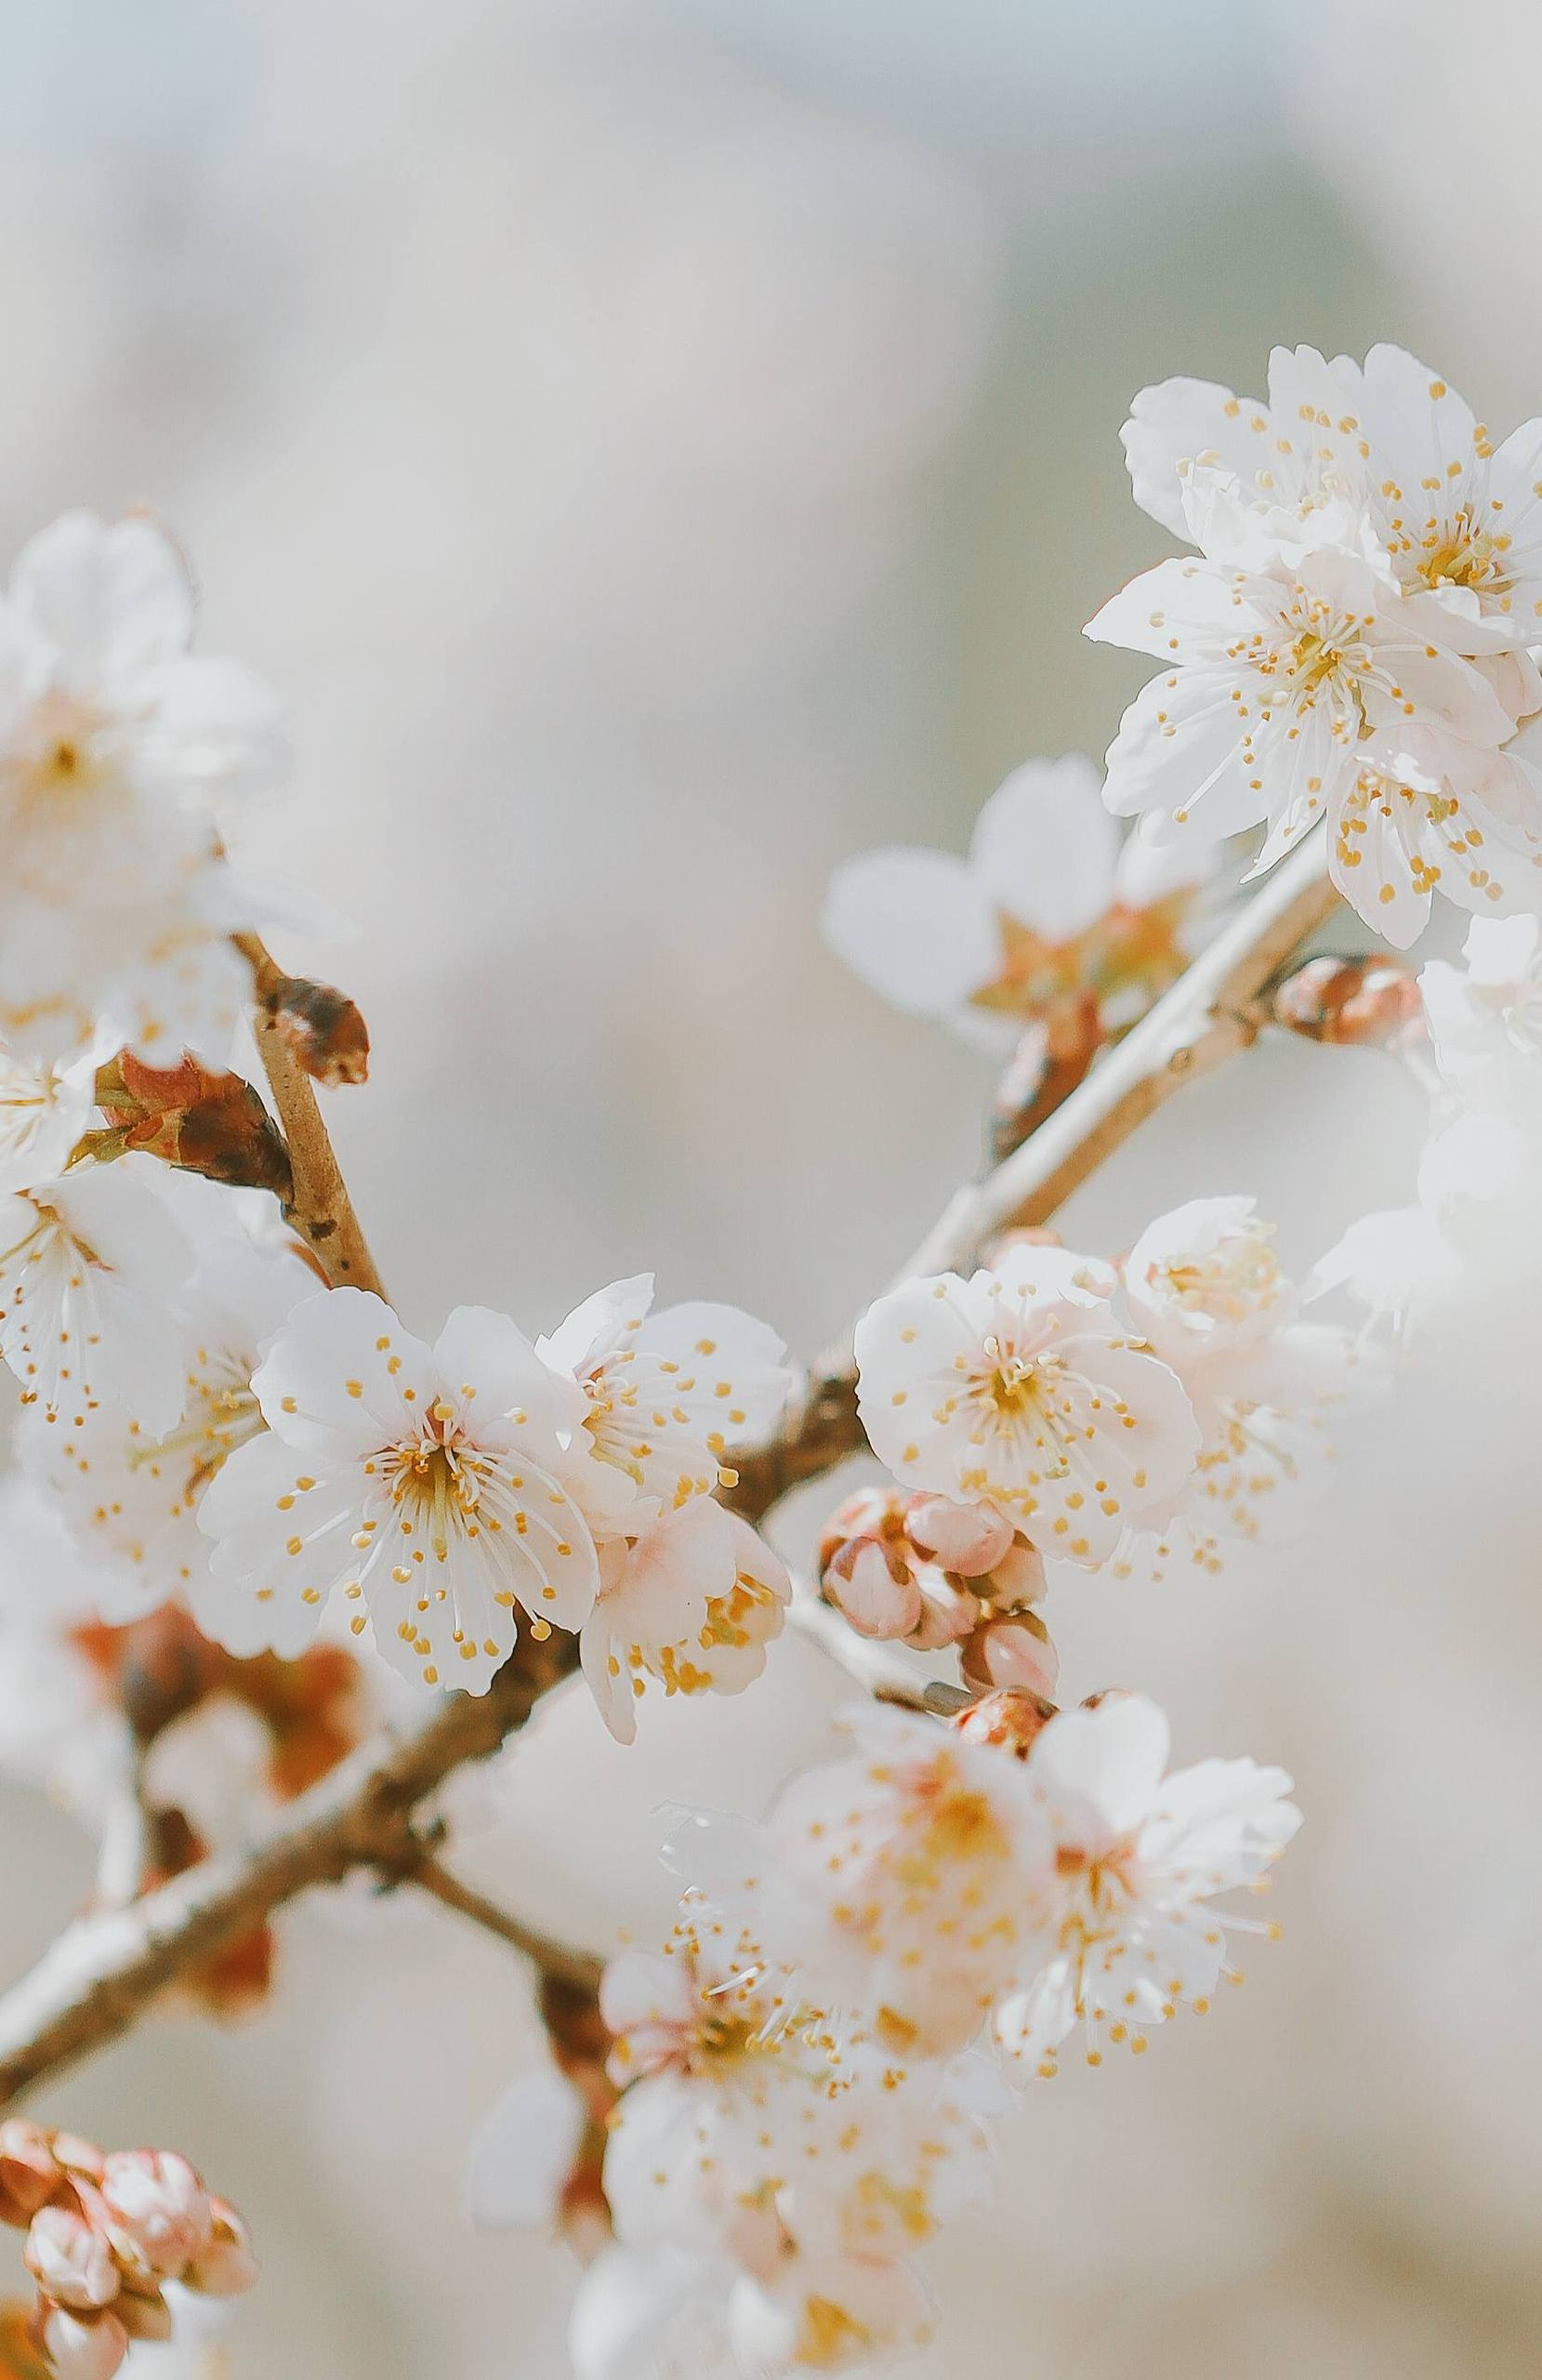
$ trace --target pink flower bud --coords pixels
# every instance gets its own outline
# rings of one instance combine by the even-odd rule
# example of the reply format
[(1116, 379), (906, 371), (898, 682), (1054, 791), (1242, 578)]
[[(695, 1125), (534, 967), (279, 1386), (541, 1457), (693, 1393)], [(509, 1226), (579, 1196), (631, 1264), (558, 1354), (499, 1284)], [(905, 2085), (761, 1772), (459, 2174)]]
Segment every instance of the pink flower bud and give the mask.
[(1033, 1690), (1008, 1686), (987, 1694), (950, 1723), (957, 1734), (970, 1743), (1011, 1751), (1021, 1759), (1026, 1759), (1038, 1734), (1055, 1712), (1055, 1706)]
[(920, 1590), (905, 1565), (883, 1543), (871, 1536), (845, 1540), (824, 1568), (822, 1581), (824, 1597), (841, 1612), (857, 1633), (873, 1638), (897, 1638), (908, 1634), (921, 1614)]
[(107, 2158), (100, 2190), (115, 2246), (121, 2241), (130, 2255), (158, 2278), (175, 2278), (209, 2244), (213, 2225), (210, 2199), (193, 2167), (177, 2153), (138, 2150), (114, 2153)]
[(187, 2287), (218, 2298), (239, 2294), (253, 2286), (258, 2276), (258, 2266), (251, 2249), (249, 2234), (242, 2218), (229, 2203), (217, 2198), (210, 2198), (214, 2232), (209, 2245), (181, 2277)]
[(916, 1650), (933, 1651), (964, 1639), (979, 1621), (979, 1598), (966, 1586), (956, 1583), (942, 1571), (931, 1569), (923, 1575), (920, 1617), (904, 1641)]
[(28, 2268), (46, 2295), (63, 2307), (79, 2311), (93, 2311), (107, 2306), (119, 2293), (120, 2276), (108, 2242), (83, 2215), (66, 2205), (42, 2207), (29, 2228), (23, 2257)]
[(56, 2306), (42, 2309), (38, 2329), (43, 2349), (58, 2380), (111, 2380), (127, 2355), (129, 2340), (123, 2322), (112, 2312), (86, 2318)]
[(988, 1577), (981, 1581), (980, 1591), (1003, 1610), (1015, 1609), (1041, 1600), (1047, 1591), (1048, 1581), (1042, 1556), (1025, 1537), (1017, 1537), (1002, 1560), (993, 1566)]
[(72, 2174), (84, 2175), (92, 2181), (99, 2181), (105, 2165), (104, 2152), (95, 2144), (67, 2132), (58, 2132), (51, 2136), (52, 2152), (59, 2164)]
[(1031, 1611), (985, 1620), (964, 1646), (960, 1658), (961, 1673), (967, 1684), (987, 1690), (1008, 1686), (1019, 1687), (1047, 1698), (1052, 1693), (1058, 1674), (1058, 1658), (1041, 1621)]
[(54, 2194), (63, 2179), (62, 2170), (52, 2153), (47, 2135), (36, 2123), (19, 2118), (0, 2122), (0, 2221), (23, 2228)]
[(873, 1539), (895, 1544), (903, 1554), (903, 1515), (905, 1500), (901, 1490), (870, 1487), (860, 1490), (843, 1501), (832, 1514), (821, 1539), (816, 1567), (822, 1573), (848, 1540)]
[(944, 1569), (972, 1579), (995, 1568), (1005, 1557), (1013, 1544), (1013, 1524), (989, 1505), (961, 1505), (939, 1496), (917, 1495), (911, 1500), (905, 1517), (905, 1534), (923, 1557), (935, 1561)]

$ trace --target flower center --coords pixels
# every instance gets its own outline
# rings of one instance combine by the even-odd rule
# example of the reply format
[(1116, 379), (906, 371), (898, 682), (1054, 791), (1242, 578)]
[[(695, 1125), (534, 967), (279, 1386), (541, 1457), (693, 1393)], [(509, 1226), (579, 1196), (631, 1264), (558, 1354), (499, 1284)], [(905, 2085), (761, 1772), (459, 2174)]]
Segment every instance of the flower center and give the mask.
[(425, 1435), (390, 1450), (387, 1463), (389, 1490), (393, 1502), (425, 1530), (437, 1559), (446, 1560), (450, 1542), (478, 1505), (480, 1489), (474, 1468), (461, 1445), (453, 1407), (442, 1401), (429, 1409)]
[(1047, 1375), (1060, 1368), (1059, 1358), (1043, 1354), (1030, 1355), (1018, 1352), (993, 1333), (982, 1342), (990, 1368), (984, 1377), (984, 1391), (998, 1415), (1016, 1417), (1040, 1406), (1048, 1382)]
[(1423, 557), (1417, 565), (1419, 576), (1432, 588), (1443, 583), (1470, 588), (1490, 587), (1504, 575), (1502, 556), (1510, 540), (1480, 528), (1470, 505), (1461, 507), (1444, 526), (1444, 535), (1435, 530), (1426, 541)]
[(1274, 1302), (1280, 1279), (1280, 1265), (1266, 1235), (1250, 1234), (1228, 1239), (1206, 1255), (1190, 1255), (1160, 1268), (1160, 1277), (1172, 1300), (1186, 1311), (1219, 1322), (1238, 1323), (1246, 1320), (1253, 1312)]

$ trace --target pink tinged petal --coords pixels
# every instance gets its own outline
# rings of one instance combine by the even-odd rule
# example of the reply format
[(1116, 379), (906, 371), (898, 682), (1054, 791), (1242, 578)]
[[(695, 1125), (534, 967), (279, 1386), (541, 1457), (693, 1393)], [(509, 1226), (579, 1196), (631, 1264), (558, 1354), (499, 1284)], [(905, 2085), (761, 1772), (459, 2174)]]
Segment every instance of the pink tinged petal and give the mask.
[(586, 2128), (586, 2111), (579, 2093), (552, 2067), (517, 2077), (496, 2098), (472, 2138), (468, 2173), (468, 2207), (473, 2223), (482, 2230), (531, 2229), (556, 2226), (562, 2194)]
[(269, 1425), (293, 1448), (336, 1460), (373, 1451), (415, 1432), (434, 1402), (440, 1384), (429, 1349), (404, 1329), (390, 1307), (372, 1292), (343, 1289), (321, 1292), (297, 1308), (273, 1342), (252, 1383)]
[(1188, 536), (1181, 492), (1185, 467), (1196, 463), (1232, 471), (1251, 489), (1257, 471), (1272, 468), (1264, 410), (1258, 400), (1238, 398), (1228, 388), (1198, 379), (1176, 377), (1138, 392), (1121, 436), (1136, 501), (1145, 511), (1182, 540)]
[(88, 2319), (59, 2307), (49, 2307), (42, 2320), (42, 2338), (49, 2367), (56, 2380), (109, 2380), (120, 2369), (129, 2350), (129, 2335), (122, 2321), (111, 2310)]
[(583, 1376), (602, 1357), (636, 1335), (650, 1311), (654, 1292), (654, 1276), (649, 1273), (618, 1281), (596, 1291), (575, 1307), (553, 1333), (537, 1341), (538, 1353), (560, 1371)]
[(1105, 913), (1112, 903), (1119, 835), (1101, 801), (1102, 774), (1094, 762), (1076, 754), (1050, 761), (1030, 760), (1013, 773), (983, 806), (971, 839), (969, 862), (995, 906), (1048, 941), (1065, 941), (1081, 933)]
[(1166, 1719), (1158, 1706), (1140, 1695), (1109, 1695), (1096, 1709), (1063, 1712), (1047, 1726), (1035, 1743), (1029, 1765), (1029, 1775), (1048, 1804), (1059, 1838), (1094, 1854), (1106, 1842), (1118, 1841), (1149, 1817), (1166, 1766), (1170, 1740)]
[(992, 981), (1000, 970), (1002, 953), (999, 925), (987, 890), (969, 865), (950, 854), (913, 848), (881, 850), (848, 862), (832, 876), (821, 925), (826, 944), (868, 986), (907, 1014), (940, 1016)]

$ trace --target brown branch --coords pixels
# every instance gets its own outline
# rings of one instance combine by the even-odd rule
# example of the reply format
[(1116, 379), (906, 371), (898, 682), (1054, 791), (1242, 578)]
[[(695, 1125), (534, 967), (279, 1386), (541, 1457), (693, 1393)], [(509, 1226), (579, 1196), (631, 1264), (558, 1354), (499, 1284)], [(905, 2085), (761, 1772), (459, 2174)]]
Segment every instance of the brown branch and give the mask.
[[(253, 1849), (209, 1859), (125, 1909), (99, 1911), (74, 1924), (0, 2003), (0, 2109), (114, 2040), (185, 1975), (300, 1894), (362, 1867), (410, 1875), (425, 1855), (413, 1820), (441, 1783), (464, 1763), (488, 1758), (525, 1724), (541, 1695), (575, 1666), (574, 1640), (558, 1633), (541, 1643), (527, 1635), (483, 1697), (442, 1699), (416, 1728), (365, 1747), (310, 1792)], [(1044, 1220), (1176, 1090), (1248, 1045), (1259, 1030), (1251, 1003), (1334, 903), (1318, 850), (1307, 845), (1291, 857), (1193, 968), (1020, 1149), (981, 1181), (960, 1191), (903, 1270), (903, 1277), (966, 1263), (1001, 1229)], [(335, 1283), (379, 1286), (306, 1077), (277, 1035), (258, 1030), (266, 1066), (292, 1152), (296, 1187), (292, 1214)], [(828, 1356), (773, 1446), (743, 1459), (733, 1502), (758, 1519), (791, 1487), (862, 1448), (850, 1342)], [(589, 1991), (587, 1964), (564, 1977), (564, 1953), (438, 1871), (425, 1887), (536, 1959), (555, 1990)], [(269, 957), (254, 937), (240, 938), (261, 996)], [(810, 1605), (796, 1624), (824, 1633)]]
[(210, 1858), (125, 1909), (92, 1913), (66, 1930), (35, 1968), (0, 2002), (0, 2110), (117, 2038), (188, 1971), (311, 1886), (336, 1883), (355, 1868), (376, 1866), (398, 1872), (415, 1857), (411, 1836), (412, 1817), (452, 1772), (469, 1762), (487, 1759), (525, 1725), (539, 1697), (573, 1666), (573, 1640), (555, 1634), (543, 1644), (527, 1635), (483, 1696), (442, 1699), (417, 1728), (366, 1746), (316, 1786), (252, 1849)]
[(339, 1169), (312, 1085), (269, 1002), (270, 995), (286, 981), (257, 935), (239, 932), (231, 939), (252, 968), (257, 1012), (254, 1023), (259, 1052), (288, 1144), (293, 1176), (293, 1197), (284, 1210), (287, 1219), (314, 1252), (333, 1287), (352, 1286), (384, 1295), (380, 1278)]
[[(1019, 1148), (978, 1181), (960, 1188), (894, 1278), (925, 1276), (969, 1265), (991, 1239), (1009, 1228), (1045, 1224), (1069, 1197), (1179, 1090), (1223, 1064), (1259, 1038), (1255, 1002), (1296, 950), (1337, 906), (1320, 829), (1277, 867), (1236, 917), (1168, 992)], [(745, 1516), (759, 1520), (792, 1488), (866, 1448), (857, 1410), (855, 1362), (850, 1337), (825, 1353), (779, 1433), (766, 1447), (734, 1456), (738, 1483), (725, 1499)]]
[(591, 1993), (598, 1990), (605, 1962), (561, 1943), (534, 1928), (450, 1872), (430, 1854), (413, 1858), (409, 1852), (399, 1870), (402, 1878), (527, 1957), (546, 1978), (574, 1990)]

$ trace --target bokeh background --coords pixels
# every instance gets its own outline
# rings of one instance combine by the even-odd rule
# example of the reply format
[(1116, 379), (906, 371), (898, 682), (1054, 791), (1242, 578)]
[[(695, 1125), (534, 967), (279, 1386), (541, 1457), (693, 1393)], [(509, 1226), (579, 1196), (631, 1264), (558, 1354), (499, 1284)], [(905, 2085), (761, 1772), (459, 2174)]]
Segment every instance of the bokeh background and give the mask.
[[(152, 502), (183, 535), (206, 585), (206, 642), (256, 663), (290, 700), (299, 759), (291, 788), (251, 823), (249, 850), (352, 915), (356, 943), (282, 952), (345, 977), (374, 1025), (373, 1083), (336, 1101), (336, 1133), (387, 1276), (415, 1326), (471, 1297), (545, 1328), (598, 1282), (652, 1264), (666, 1294), (736, 1297), (811, 1350), (872, 1293), (977, 1153), (984, 1062), (881, 1009), (821, 950), (815, 918), (831, 865), (876, 840), (962, 843), (976, 807), (1020, 758), (1105, 744), (1142, 665), (1082, 642), (1079, 623), (1164, 541), (1128, 500), (1116, 434), (1133, 390), (1174, 370), (1258, 385), (1271, 341), (1411, 344), (1500, 426), (1542, 408), (1535, 0), (1498, 0), (1455, 24), (1446, 0), (0, 0), (0, 542), (7, 549), (68, 504)], [(948, 2321), (925, 2372), (1068, 2380), (1428, 2380), (1533, 2373), (1538, 2361), (1538, 1624), (1534, 1365), (1427, 1356), (1394, 1410), (1352, 1431), (1338, 1501), (1309, 1545), (1151, 1596), (1091, 1581), (1051, 1612), (1074, 1691), (1119, 1678), (1164, 1697), (1183, 1754), (1247, 1749), (1292, 1766), (1311, 1821), (1277, 1890), (1286, 1937), (1206, 2024), (1175, 2024), (1150, 2056), (1036, 2090), (1008, 2144), (999, 2202), (933, 2260)], [(536, 2048), (523, 1978), (496, 1945), (435, 1912), (352, 1921), (305, 1909), (288, 1920), (278, 2005), (229, 2036), (164, 2017), (55, 2094), (50, 2107), (109, 2139), (178, 2141), (252, 2215), (268, 2270), (226, 2342), (234, 2380), (559, 2380), (570, 2268), (547, 2242), (478, 2239), (460, 2214), (465, 2145), (491, 2095)], [(486, 1800), (466, 1867), (596, 1947), (661, 1922), (653, 1806), (670, 1797), (756, 1808), (779, 1775), (820, 1748), (842, 1687), (791, 1641), (745, 1703), (646, 1710), (638, 1751), (617, 1753), (578, 1697), (550, 1712)], [(1384, 1060), (1270, 1046), (1165, 1117), (1071, 1211), (1073, 1236), (1114, 1249), (1159, 1207), (1205, 1190), (1256, 1189), (1304, 1263), (1354, 1213), (1405, 1193), (1418, 1103)], [(90, 1856), (64, 1816), (12, 1792), (0, 1810), (0, 1956), (18, 1969), (85, 1892)]]

